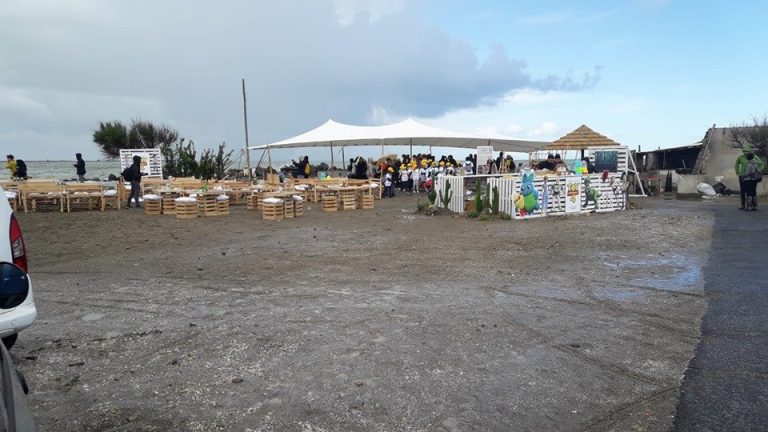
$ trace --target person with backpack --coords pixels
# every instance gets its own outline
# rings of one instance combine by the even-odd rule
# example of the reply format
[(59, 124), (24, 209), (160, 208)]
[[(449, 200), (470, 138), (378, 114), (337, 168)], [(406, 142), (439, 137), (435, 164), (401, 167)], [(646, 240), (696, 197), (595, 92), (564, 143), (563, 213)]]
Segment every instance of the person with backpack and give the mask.
[(739, 179), (741, 205), (738, 210), (744, 210), (757, 209), (756, 188), (757, 183), (762, 180), (762, 173), (765, 168), (765, 163), (758, 157), (753, 154), (752, 147), (745, 144), (742, 148), (742, 153), (736, 161), (735, 168), (735, 172)]
[(757, 183), (762, 180), (762, 172), (765, 167), (765, 165), (761, 159), (750, 152), (751, 153), (746, 154), (746, 166), (744, 171), (743, 182), (745, 189), (746, 198), (745, 205), (745, 211), (757, 211), (757, 204), (756, 189)]
[(81, 153), (76, 153), (76, 163), (73, 165), (76, 169), (76, 173), (78, 177), (78, 182), (82, 182), (81, 183), (85, 181), (85, 176), (86, 172), (85, 167), (85, 162), (82, 157)]
[(136, 154), (133, 158), (133, 164), (125, 169), (122, 174), (123, 177), (126, 182), (130, 182), (131, 189), (126, 206), (127, 208), (131, 208), (130, 202), (132, 197), (135, 200), (136, 208), (141, 208), (139, 200), (141, 189), (141, 177), (147, 174), (141, 172), (141, 157)]

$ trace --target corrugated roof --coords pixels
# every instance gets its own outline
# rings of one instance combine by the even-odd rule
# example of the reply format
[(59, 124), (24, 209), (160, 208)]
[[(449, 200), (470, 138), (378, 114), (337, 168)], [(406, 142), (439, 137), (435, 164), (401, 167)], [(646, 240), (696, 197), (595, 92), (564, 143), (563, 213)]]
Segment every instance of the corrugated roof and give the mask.
[(585, 125), (581, 125), (579, 128), (547, 145), (546, 149), (585, 149), (590, 147), (607, 146), (619, 146), (620, 144), (609, 138), (596, 132)]

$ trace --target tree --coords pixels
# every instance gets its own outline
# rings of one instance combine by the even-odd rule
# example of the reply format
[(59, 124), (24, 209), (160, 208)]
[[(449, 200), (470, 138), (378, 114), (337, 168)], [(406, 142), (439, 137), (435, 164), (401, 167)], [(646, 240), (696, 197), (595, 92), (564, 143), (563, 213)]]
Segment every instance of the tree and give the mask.
[(749, 145), (756, 150), (757, 154), (764, 156), (768, 155), (768, 115), (765, 115), (761, 118), (757, 117), (753, 117), (752, 124), (745, 123), (740, 125), (731, 126), (729, 129), (729, 138), (743, 148), (745, 145)]
[(113, 122), (100, 122), (99, 129), (93, 132), (93, 141), (100, 146), (103, 154), (109, 158), (114, 158), (119, 156), (119, 149), (128, 148), (128, 132), (125, 126), (119, 121)]
[(227, 143), (223, 143), (218, 146), (218, 151), (214, 161), (215, 171), (216, 177), (220, 180), (224, 178), (228, 169), (232, 162), (231, 157), (233, 153), (233, 149), (226, 153), (225, 154), (224, 149)]
[(120, 149), (153, 148), (164, 145), (169, 146), (176, 142), (179, 136), (177, 131), (163, 124), (157, 126), (150, 122), (134, 119), (128, 128), (119, 121), (109, 122), (100, 122), (99, 128), (93, 132), (93, 141), (100, 146), (102, 153), (109, 158), (118, 158)]

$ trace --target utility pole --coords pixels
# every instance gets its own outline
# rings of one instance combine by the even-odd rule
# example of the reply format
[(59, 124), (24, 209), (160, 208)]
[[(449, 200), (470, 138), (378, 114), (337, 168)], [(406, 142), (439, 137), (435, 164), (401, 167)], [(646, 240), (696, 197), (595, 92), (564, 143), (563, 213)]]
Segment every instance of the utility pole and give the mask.
[(249, 146), (248, 126), (247, 119), (247, 105), (245, 83), (244, 77), (242, 80), (243, 107), (244, 115), (245, 143), (244, 150), (246, 159), (246, 163), (248, 175), (249, 183), (253, 183), (253, 176), (250, 163), (250, 152), (248, 148)]

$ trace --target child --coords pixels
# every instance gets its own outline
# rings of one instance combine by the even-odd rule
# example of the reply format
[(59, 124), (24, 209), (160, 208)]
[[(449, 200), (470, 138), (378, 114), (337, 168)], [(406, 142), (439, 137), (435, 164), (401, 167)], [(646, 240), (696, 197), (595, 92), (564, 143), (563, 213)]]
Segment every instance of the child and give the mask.
[(405, 165), (401, 165), (399, 175), (400, 173), (400, 191), (403, 192), (407, 190), (409, 185), (408, 183), (409, 179), (409, 173)]
[(394, 170), (392, 167), (388, 167), (384, 179), (384, 184), (385, 190), (384, 197), (394, 197), (393, 176)]
[(410, 178), (411, 190), (414, 194), (419, 192), (419, 185), (420, 181), (419, 176), (419, 170), (417, 166), (412, 166), (410, 170)]

